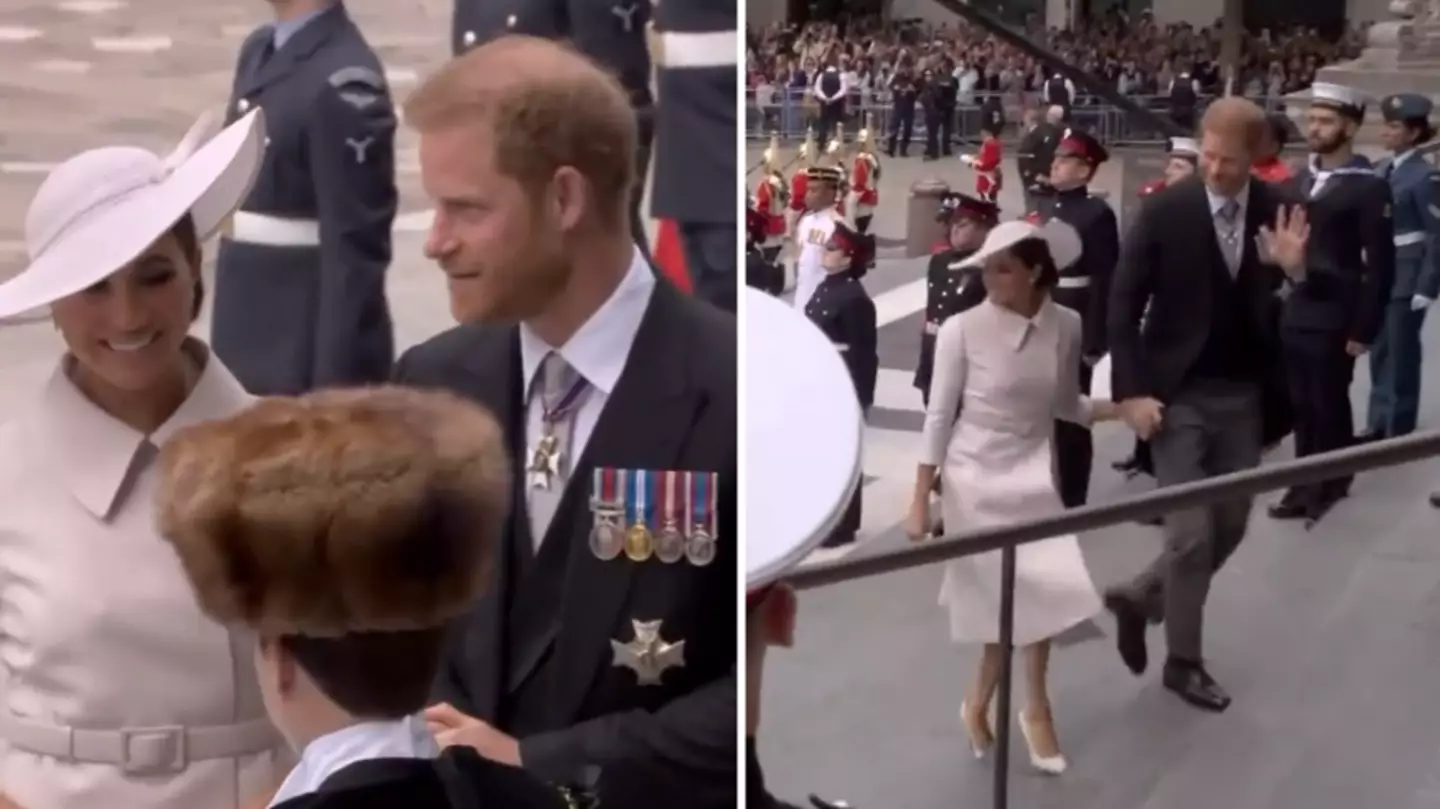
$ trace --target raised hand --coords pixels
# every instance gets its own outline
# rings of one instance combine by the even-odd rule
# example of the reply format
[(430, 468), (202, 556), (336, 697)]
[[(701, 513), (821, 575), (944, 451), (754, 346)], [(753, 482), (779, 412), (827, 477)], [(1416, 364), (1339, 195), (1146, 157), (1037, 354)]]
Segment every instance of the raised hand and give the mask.
[(1280, 206), (1273, 226), (1262, 226), (1259, 231), (1258, 238), (1261, 255), (1282, 268), (1287, 274), (1293, 276), (1303, 271), (1310, 230), (1307, 215), (1302, 205), (1290, 206)]

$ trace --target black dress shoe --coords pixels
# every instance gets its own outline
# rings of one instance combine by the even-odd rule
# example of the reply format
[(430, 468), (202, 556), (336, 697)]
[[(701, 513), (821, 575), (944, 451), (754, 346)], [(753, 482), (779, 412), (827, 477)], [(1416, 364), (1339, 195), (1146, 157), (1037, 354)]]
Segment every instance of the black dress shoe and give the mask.
[(1115, 471), (1125, 473), (1130, 473), (1138, 471), (1140, 467), (1140, 462), (1137, 456), (1132, 454), (1132, 455), (1124, 459), (1112, 463), (1112, 467)]
[(1162, 677), (1164, 687), (1174, 693), (1186, 702), (1200, 709), (1217, 713), (1226, 710), (1232, 702), (1230, 697), (1199, 664), (1173, 660), (1166, 661)]
[(1129, 596), (1111, 590), (1104, 595), (1104, 605), (1114, 616), (1116, 624), (1116, 647), (1123, 662), (1130, 671), (1137, 676), (1142, 675), (1148, 665), (1148, 651), (1145, 637), (1147, 622), (1144, 612)]
[(1440, 492), (1435, 492), (1430, 495), (1428, 499), (1431, 506), (1434, 508), (1440, 509)]
[(1354, 436), (1354, 444), (1359, 445), (1380, 441), (1389, 438), (1382, 432), (1368, 430)]
[(1304, 517), (1304, 526), (1306, 530), (1310, 530), (1324, 518), (1329, 512), (1343, 497), (1332, 497), (1324, 498), (1305, 509)]
[(844, 801), (828, 801), (820, 798), (812, 794), (809, 797), (810, 806), (814, 809), (850, 809), (850, 804)]
[(1281, 520), (1299, 520), (1306, 519), (1313, 507), (1315, 500), (1307, 491), (1296, 489), (1291, 489), (1286, 491), (1279, 501), (1268, 506), (1267, 513), (1272, 519)]

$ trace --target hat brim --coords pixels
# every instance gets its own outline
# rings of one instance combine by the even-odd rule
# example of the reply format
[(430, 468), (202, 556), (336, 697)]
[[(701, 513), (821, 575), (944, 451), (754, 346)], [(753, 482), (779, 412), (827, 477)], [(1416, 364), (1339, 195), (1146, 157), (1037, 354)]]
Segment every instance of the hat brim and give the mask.
[(960, 267), (980, 267), (993, 256), (1028, 238), (1040, 238), (1046, 242), (1057, 268), (1062, 271), (1074, 265), (1083, 256), (1083, 244), (1077, 231), (1070, 225), (1057, 219), (1052, 219), (1039, 226), (1022, 221), (1004, 223), (992, 230), (980, 248), (961, 263)]
[(747, 592), (777, 581), (804, 560), (837, 526), (860, 480), (864, 420), (852, 381), (837, 347), (806, 317), (784, 302), (757, 290), (746, 288), (744, 341), (746, 380), (745, 488), (746, 499), (744, 532)]
[(88, 218), (33, 259), (22, 273), (0, 286), (0, 319), (49, 305), (97, 284), (133, 262), (189, 212), (202, 242), (216, 233), (250, 193), (261, 163), (265, 134), (263, 113), (257, 108), (213, 137), (159, 182), (138, 189), (113, 206)]

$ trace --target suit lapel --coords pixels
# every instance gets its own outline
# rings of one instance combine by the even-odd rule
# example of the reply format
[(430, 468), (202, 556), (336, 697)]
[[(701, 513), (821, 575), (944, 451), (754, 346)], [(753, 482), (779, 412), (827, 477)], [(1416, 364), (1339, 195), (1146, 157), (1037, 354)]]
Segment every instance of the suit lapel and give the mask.
[(262, 64), (256, 64), (266, 49), (263, 47), (256, 49), (237, 88), (239, 96), (249, 96), (284, 78), (292, 73), (336, 32), (349, 23), (343, 4), (337, 3), (300, 29)]
[[(491, 575), (491, 588), (464, 626), (480, 635), (497, 639), (496, 645), (484, 654), (466, 658), (467, 677), (477, 713), (481, 718), (494, 719), (498, 708), (506, 656), (495, 652), (507, 648), (504, 611), (514, 584), (510, 575), (515, 566), (528, 562), (516, 558), (515, 548), (531, 546), (523, 466), (517, 463), (512, 470), (512, 505), (505, 540), (499, 543)], [(457, 382), (467, 394), (490, 409), (502, 427), (509, 443), (511, 458), (522, 458), (525, 450), (525, 415), (518, 329), (512, 327), (478, 344), (466, 359), (472, 374)]]
[(1212, 267), (1217, 267), (1228, 273), (1228, 263), (1220, 245), (1220, 240), (1206, 187), (1198, 178), (1193, 180), (1194, 191), (1191, 195), (1191, 203), (1195, 209), (1197, 218), (1203, 225), (1197, 231), (1205, 245), (1205, 249), (1210, 256)]
[[(564, 629), (557, 637), (552, 664), (554, 691), (548, 706), (551, 720), (557, 725), (570, 724), (599, 670), (610, 662), (610, 640), (617, 626), (629, 626), (620, 618), (640, 564), (622, 558), (603, 562), (590, 552), (588, 544), (591, 521), (588, 508), (592, 471), (598, 467), (656, 470), (676, 469), (690, 431), (706, 405), (703, 394), (690, 384), (690, 363), (695, 358), (679, 335), (686, 334), (684, 305), (679, 292), (662, 281), (655, 288), (621, 376), (578, 463), (576, 484), (567, 492), (557, 517), (566, 521), (565, 534), (552, 531), (547, 541), (568, 541), (571, 547), (560, 622)], [(656, 616), (636, 615), (637, 620), (650, 620)]]

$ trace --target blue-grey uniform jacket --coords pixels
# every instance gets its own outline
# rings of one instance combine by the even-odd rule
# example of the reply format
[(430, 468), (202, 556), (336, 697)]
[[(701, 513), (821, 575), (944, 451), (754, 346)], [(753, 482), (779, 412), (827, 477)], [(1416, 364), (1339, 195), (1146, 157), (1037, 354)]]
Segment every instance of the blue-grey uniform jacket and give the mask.
[(1380, 174), (1388, 179), (1392, 193), (1396, 266), (1390, 294), (1391, 300), (1408, 300), (1417, 294), (1433, 300), (1440, 296), (1440, 173), (1421, 156), (1412, 153), (1381, 165)]
[(394, 156), (396, 117), (380, 62), (339, 2), (306, 23), (275, 49), (272, 26), (258, 28), (241, 47), (228, 117), (232, 120), (258, 105), (266, 112), (267, 146), (258, 178), (222, 243), (218, 259), (212, 343), (217, 353), (249, 391), (260, 395), (301, 393), (315, 388), (381, 382), (388, 378), (394, 354), (393, 326), (385, 294), (385, 277), (392, 255), (391, 231), (397, 208)]

